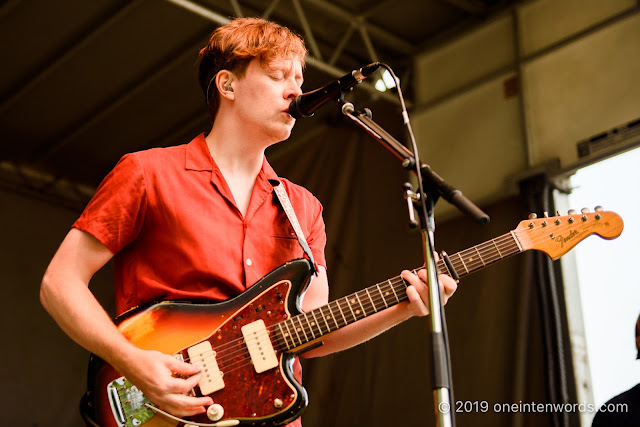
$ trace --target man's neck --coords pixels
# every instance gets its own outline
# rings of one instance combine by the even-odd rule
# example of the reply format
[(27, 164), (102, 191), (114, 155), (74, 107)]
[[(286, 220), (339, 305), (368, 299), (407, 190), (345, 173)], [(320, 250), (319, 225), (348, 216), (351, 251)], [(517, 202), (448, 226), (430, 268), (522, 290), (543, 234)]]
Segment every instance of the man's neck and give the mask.
[(232, 132), (226, 132), (230, 127), (218, 128), (214, 125), (205, 139), (211, 155), (219, 168), (233, 196), (236, 206), (243, 216), (245, 216), (250, 202), (251, 196), (256, 179), (262, 167), (264, 156), (264, 148), (257, 144), (254, 144), (250, 136)]
[(210, 152), (216, 163), (227, 179), (233, 176), (254, 180), (261, 169), (264, 156), (264, 148), (257, 144), (255, 144), (250, 135), (244, 135), (238, 132), (229, 131), (229, 127), (216, 126), (215, 123), (210, 132), (205, 139)]

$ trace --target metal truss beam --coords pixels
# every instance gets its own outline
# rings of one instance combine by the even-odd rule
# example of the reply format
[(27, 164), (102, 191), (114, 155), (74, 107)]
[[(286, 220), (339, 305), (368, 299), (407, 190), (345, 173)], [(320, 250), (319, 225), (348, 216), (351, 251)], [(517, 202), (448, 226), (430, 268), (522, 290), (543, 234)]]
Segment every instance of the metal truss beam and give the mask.
[(146, 78), (137, 81), (129, 85), (113, 97), (112, 100), (101, 106), (96, 111), (92, 111), (78, 123), (73, 125), (62, 135), (55, 138), (52, 141), (42, 144), (40, 149), (33, 155), (31, 161), (34, 163), (40, 163), (46, 160), (57, 151), (64, 147), (80, 135), (102, 120), (118, 108), (156, 82), (157, 80), (173, 70), (176, 65), (193, 55), (193, 50), (186, 48), (193, 45), (196, 40), (202, 40), (201, 34), (197, 38), (186, 43), (187, 44), (168, 55), (169, 60), (163, 57), (160, 63), (150, 68), (154, 71), (145, 73)]
[(14, 92), (0, 104), (0, 114), (2, 114), (17, 101), (29, 92), (35, 86), (53, 73), (62, 65), (106, 31), (115, 24), (133, 8), (138, 6), (140, 2), (132, 2), (120, 9), (114, 14), (88, 34), (79, 42), (70, 48), (65, 50), (63, 54), (57, 55), (55, 59), (49, 62), (47, 66), (34, 78)]

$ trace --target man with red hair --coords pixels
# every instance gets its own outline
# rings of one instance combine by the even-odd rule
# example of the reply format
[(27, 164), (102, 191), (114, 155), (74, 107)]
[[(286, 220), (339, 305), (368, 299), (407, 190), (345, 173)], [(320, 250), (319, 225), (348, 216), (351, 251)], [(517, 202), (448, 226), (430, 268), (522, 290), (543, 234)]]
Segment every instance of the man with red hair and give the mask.
[[(301, 38), (282, 26), (257, 18), (238, 19), (215, 30), (200, 54), (199, 79), (212, 120), (211, 130), (183, 145), (154, 149), (125, 155), (100, 185), (95, 195), (60, 246), (43, 277), (40, 296), (43, 305), (72, 339), (113, 366), (159, 407), (179, 417), (203, 413), (213, 402), (210, 397), (189, 395), (200, 379), (200, 368), (157, 351), (136, 348), (122, 334), (87, 287), (93, 274), (113, 257), (115, 272), (116, 309), (118, 314), (153, 301), (166, 300), (223, 301), (240, 294), (267, 273), (287, 261), (305, 255), (273, 190), (280, 183), (287, 192), (318, 269), (305, 295), (302, 305), (304, 312), (328, 304), (328, 289), (324, 251), (326, 239), (321, 204), (309, 191), (276, 175), (264, 156), (265, 148), (288, 138), (296, 121), (287, 112), (290, 102), (301, 94), (306, 49)], [(415, 315), (428, 315), (426, 279), (406, 271), (401, 274), (410, 285), (407, 290), (408, 300), (328, 335), (323, 346), (305, 353), (305, 357), (314, 357), (352, 347)], [(441, 277), (445, 302), (457, 288), (450, 277)]]

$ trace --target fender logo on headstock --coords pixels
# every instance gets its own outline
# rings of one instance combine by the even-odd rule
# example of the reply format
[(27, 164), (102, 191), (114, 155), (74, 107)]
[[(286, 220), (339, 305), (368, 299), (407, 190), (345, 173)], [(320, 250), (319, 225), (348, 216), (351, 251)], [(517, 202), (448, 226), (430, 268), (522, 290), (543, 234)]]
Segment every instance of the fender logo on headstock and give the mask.
[(564, 247), (564, 244), (573, 238), (579, 235), (580, 234), (579, 232), (575, 230), (571, 230), (566, 238), (561, 235), (556, 237), (555, 241), (561, 244), (561, 247)]

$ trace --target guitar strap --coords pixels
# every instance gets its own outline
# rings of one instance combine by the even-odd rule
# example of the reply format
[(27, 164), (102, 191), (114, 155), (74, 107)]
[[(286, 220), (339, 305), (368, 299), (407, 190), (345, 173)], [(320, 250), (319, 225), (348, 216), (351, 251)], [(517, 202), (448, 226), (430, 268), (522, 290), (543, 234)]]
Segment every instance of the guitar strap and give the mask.
[(318, 269), (313, 256), (297, 218), (287, 193), (280, 181), (276, 180), (270, 180), (279, 201), (296, 234), (298, 241), (311, 264), (311, 269), (313, 274), (317, 274)]

